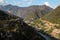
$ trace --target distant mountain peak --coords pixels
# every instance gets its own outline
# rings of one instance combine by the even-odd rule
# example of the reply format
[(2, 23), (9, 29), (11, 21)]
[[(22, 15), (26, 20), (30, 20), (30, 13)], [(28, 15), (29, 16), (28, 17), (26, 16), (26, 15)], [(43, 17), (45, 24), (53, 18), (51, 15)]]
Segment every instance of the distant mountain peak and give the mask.
[(13, 6), (10, 4), (6, 5), (4, 6)]
[[(6, 5), (3, 7), (1, 8), (4, 10), (10, 12), (10, 13), (18, 16), (24, 18), (30, 15), (32, 15), (28, 18), (32, 17), (35, 18), (38, 16), (39, 17), (42, 12), (42, 15), (44, 15), (54, 9), (52, 9), (52, 8), (45, 5), (34, 5), (27, 7), (20, 7), (9, 4), (7, 5)], [(41, 13), (40, 14), (40, 12), (41, 12)]]

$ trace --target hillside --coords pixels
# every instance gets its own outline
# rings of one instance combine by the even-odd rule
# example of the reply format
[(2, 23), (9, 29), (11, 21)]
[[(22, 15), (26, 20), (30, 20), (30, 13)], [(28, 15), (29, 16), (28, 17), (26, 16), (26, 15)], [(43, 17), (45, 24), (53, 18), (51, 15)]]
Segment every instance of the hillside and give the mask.
[(29, 25), (33, 26), (38, 29), (41, 30), (42, 30), (56, 38), (60, 39), (60, 6), (58, 6), (58, 7), (48, 14), (47, 14), (41, 18), (30, 22)]
[(42, 19), (49, 21), (53, 23), (60, 24), (60, 6), (58, 6), (58, 7), (48, 14), (43, 17)]
[(18, 17), (19, 16), (12, 15), (6, 12), (4, 12), (0, 10), (0, 40), (44, 40), (44, 38), (37, 34), (39, 33), (35, 32), (33, 27), (29, 26), (25, 23), (24, 23), (22, 18)]

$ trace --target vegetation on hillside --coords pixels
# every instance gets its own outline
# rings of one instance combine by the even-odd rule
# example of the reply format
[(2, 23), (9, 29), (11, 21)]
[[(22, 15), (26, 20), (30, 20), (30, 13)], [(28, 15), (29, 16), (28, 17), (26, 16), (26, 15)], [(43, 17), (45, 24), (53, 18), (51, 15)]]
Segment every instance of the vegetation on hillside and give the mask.
[(42, 19), (49, 21), (53, 23), (60, 24), (60, 6), (58, 6), (58, 7), (48, 14), (43, 17)]
[[(54, 36), (55, 37), (59, 38), (59, 34), (60, 32), (57, 33), (57, 32), (55, 32), (55, 29), (59, 31), (58, 29), (60, 29), (60, 6), (59, 6), (55, 9), (53, 11), (38, 19), (31, 21), (29, 25), (34, 26), (36, 28), (40, 30), (42, 30), (51, 35), (51, 33), (54, 33), (55, 35), (58, 35), (58, 36)], [(52, 35), (53, 36), (53, 34)], [(54, 31), (54, 32), (53, 31)], [(55, 32), (55, 33), (54, 32)], [(55, 33), (56, 33), (56, 34)]]

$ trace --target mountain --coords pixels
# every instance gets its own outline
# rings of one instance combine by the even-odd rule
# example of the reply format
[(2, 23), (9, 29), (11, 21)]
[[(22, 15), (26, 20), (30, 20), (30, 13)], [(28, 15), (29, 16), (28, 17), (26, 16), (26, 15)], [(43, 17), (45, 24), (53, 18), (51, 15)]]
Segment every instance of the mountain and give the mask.
[(48, 14), (43, 17), (43, 19), (44, 19), (53, 23), (60, 24), (60, 6), (58, 6), (58, 7)]
[(0, 8), (1, 10), (9, 12), (12, 14), (12, 13), (15, 14), (16, 14), (18, 10), (20, 7), (16, 6), (13, 6), (9, 4), (10, 5), (3, 6)]
[(1, 10), (8, 11), (10, 13), (20, 17), (26, 19), (24, 20), (28, 20), (29, 18), (29, 20), (33, 18), (34, 19), (40, 18), (40, 15), (42, 15), (42, 16), (46, 14), (47, 13), (48, 13), (53, 10), (52, 8), (45, 5), (40, 5), (42, 6), (37, 5), (33, 5), (28, 7), (21, 7), (15, 6), (8, 4), (10, 5), (6, 5), (0, 8)]

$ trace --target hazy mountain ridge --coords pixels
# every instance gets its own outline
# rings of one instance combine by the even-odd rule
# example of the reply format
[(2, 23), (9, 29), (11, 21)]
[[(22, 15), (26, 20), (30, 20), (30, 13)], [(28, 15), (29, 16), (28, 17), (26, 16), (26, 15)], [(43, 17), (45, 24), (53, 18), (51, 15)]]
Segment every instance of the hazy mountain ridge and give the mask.
[(40, 17), (41, 14), (44, 15), (49, 12), (53, 10), (53, 9), (45, 5), (39, 5), (41, 6), (37, 5), (33, 5), (28, 7), (22, 7), (14, 6), (9, 4), (9, 5), (4, 6), (0, 8), (1, 9), (9, 12), (20, 17), (25, 18), (29, 16), (30, 14), (31, 17), (29, 18), (33, 17), (31, 18), (36, 18)]

